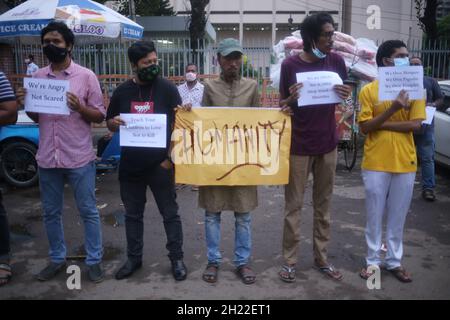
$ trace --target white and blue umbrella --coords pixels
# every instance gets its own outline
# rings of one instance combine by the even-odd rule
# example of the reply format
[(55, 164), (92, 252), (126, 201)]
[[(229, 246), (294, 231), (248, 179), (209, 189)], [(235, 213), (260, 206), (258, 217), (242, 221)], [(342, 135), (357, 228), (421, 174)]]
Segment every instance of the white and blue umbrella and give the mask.
[(41, 31), (46, 25), (52, 21), (61, 21), (67, 24), (77, 37), (77, 41), (81, 38), (90, 41), (104, 41), (108, 38), (117, 38), (131, 40), (138, 40), (142, 38), (143, 32), (143, 27), (113, 10), (96, 2), (88, 0), (30, 0), (10, 10), (0, 16), (0, 40), (14, 41), (18, 39), (27, 41), (40, 35)]

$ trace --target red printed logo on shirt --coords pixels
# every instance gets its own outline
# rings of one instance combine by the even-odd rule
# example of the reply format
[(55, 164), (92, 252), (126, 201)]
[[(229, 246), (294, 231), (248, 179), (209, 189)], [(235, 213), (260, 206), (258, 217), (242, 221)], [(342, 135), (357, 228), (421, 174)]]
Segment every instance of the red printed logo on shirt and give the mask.
[(154, 113), (154, 103), (152, 102), (138, 102), (132, 101), (131, 104), (131, 108), (130, 112), (132, 113), (145, 114), (150, 114)]

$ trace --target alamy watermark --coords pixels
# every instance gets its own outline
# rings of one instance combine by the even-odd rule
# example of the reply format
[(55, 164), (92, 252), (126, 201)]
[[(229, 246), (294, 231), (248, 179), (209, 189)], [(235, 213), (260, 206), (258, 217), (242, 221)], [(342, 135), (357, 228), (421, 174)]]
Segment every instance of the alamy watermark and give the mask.
[(366, 272), (370, 275), (366, 281), (366, 285), (369, 290), (375, 290), (373, 289), (380, 290), (381, 288), (381, 272), (380, 267), (375, 265), (370, 265), (372, 266), (368, 266)]
[(377, 5), (371, 5), (367, 7), (366, 13), (369, 15), (366, 21), (366, 25), (369, 30), (380, 30), (381, 28), (381, 8)]
[(79, 266), (75, 265), (71, 265), (67, 267), (66, 273), (70, 275), (67, 280), (66, 283), (68, 289), (71, 290), (81, 290), (81, 270)]

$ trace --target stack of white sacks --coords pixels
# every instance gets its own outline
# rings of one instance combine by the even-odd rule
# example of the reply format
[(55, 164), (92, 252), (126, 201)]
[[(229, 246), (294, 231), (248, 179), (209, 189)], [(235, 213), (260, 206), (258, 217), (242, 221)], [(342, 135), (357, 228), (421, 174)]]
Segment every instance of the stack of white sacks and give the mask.
[[(334, 47), (333, 52), (343, 57), (349, 72), (354, 77), (365, 82), (374, 80), (377, 76), (376, 53), (378, 48), (372, 39), (360, 38), (356, 39), (349, 35), (336, 31), (334, 38)], [(287, 37), (274, 46), (274, 51), (276, 63), (271, 66), (271, 78), (273, 87), (279, 88), (280, 69), (282, 61), (287, 57), (293, 55), (298, 55), (303, 49), (303, 41), (299, 31), (295, 31), (291, 36)]]

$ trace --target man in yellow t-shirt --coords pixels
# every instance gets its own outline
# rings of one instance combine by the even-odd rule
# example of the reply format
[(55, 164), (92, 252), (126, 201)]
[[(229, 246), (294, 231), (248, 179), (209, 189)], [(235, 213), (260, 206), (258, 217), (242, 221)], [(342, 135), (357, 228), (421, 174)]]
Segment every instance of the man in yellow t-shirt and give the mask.
[[(394, 101), (378, 101), (379, 84), (377, 80), (363, 87), (359, 97), (362, 108), (359, 118), (360, 127), (363, 133), (367, 135), (365, 143), (362, 167), (362, 175), (365, 187), (367, 220), (366, 231), (366, 240), (368, 247), (368, 253), (366, 259), (367, 268), (363, 269), (360, 274), (361, 278), (368, 279), (375, 269), (381, 265), (380, 249), (382, 244), (382, 225), (384, 213), (387, 217), (386, 236), (387, 253), (385, 259), (386, 268), (398, 279), (403, 282), (412, 282), (411, 277), (400, 264), (403, 253), (403, 231), (406, 218), (411, 202), (417, 165), (417, 160), (413, 136), (413, 131), (420, 129), (421, 123), (426, 118), (425, 109), (425, 100), (410, 101), (407, 91), (402, 90)], [(377, 54), (377, 63), (379, 67), (399, 66), (409, 66), (408, 50), (402, 41), (392, 40), (383, 43), (379, 48)]]

